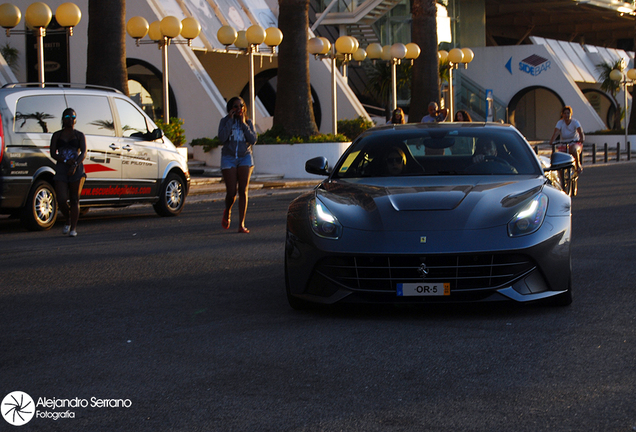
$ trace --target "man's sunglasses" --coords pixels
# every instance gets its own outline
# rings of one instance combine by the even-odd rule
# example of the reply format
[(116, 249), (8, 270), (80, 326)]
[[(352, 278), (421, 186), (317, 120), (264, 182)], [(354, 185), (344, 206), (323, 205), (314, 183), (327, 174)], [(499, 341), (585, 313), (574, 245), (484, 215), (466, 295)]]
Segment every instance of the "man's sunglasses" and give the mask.
[(390, 163), (403, 163), (403, 159), (400, 157), (390, 157), (386, 160)]
[(76, 119), (76, 115), (65, 115), (64, 114), (63, 119), (65, 119), (69, 118)]

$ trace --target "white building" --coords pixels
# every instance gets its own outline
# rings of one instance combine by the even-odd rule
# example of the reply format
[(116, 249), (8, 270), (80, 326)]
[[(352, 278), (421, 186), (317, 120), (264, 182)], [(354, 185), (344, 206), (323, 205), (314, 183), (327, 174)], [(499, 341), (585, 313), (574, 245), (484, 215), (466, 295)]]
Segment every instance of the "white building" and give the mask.
[[(456, 72), (455, 94), (456, 108), (467, 108), (476, 119), (486, 119), (486, 93), (492, 94), (495, 108), (494, 119), (514, 123), (530, 140), (549, 138), (563, 105), (570, 105), (587, 132), (605, 129), (616, 111), (616, 101), (600, 90), (595, 64), (625, 59), (632, 68), (633, 45), (626, 50), (615, 48), (628, 42), (633, 28), (634, 6), (614, 0), (536, 2), (529, 0), (448, 0), (446, 8), (438, 7), (441, 48), (470, 47), (475, 53), (475, 59), (467, 69)], [(183, 119), (188, 141), (196, 138), (216, 136), (219, 121), (225, 114), (225, 101), (235, 95), (247, 95), (249, 77), (247, 56), (227, 54), (216, 38), (217, 30), (226, 23), (242, 31), (255, 23), (265, 28), (277, 25), (277, 0), (128, 0), (126, 20), (134, 16), (143, 16), (150, 22), (172, 15), (182, 18), (193, 15), (201, 24), (202, 32), (190, 48), (180, 43), (169, 46), (170, 114)], [(410, 41), (409, 0), (336, 0), (332, 2), (316, 0), (312, 5), (317, 14), (310, 14), (315, 32), (333, 40), (343, 33), (357, 36), (363, 48), (371, 42), (386, 44)], [(133, 38), (127, 36), (128, 69), (132, 96), (150, 112), (161, 113), (161, 91), (162, 67), (160, 51), (153, 45), (142, 44), (137, 47)], [(277, 57), (264, 56), (256, 60), (256, 125), (261, 132), (271, 125), (275, 97)], [(310, 59), (311, 79), (317, 122), (321, 131), (327, 133), (332, 131), (330, 62)], [(69, 40), (69, 81), (77, 83), (85, 82), (88, 18), (88, 0), (76, 0), (85, 15)], [(337, 72), (338, 119), (370, 118), (357, 96), (365, 98), (364, 76), (347, 81)], [(0, 60), (0, 82), (27, 81), (27, 47), (25, 36), (14, 34), (10, 38), (0, 34), (0, 46), (7, 44), (18, 49), (18, 59), (13, 72)], [(31, 1), (19, 0), (14, 3), (24, 12)], [(66, 0), (54, 0), (47, 3), (53, 11)], [(57, 67), (47, 58), (47, 70)], [(362, 72), (360, 68), (351, 67), (352, 72)], [(620, 103), (624, 96), (620, 94), (615, 98)], [(17, 28), (25, 28), (23, 20)], [(201, 150), (195, 149), (195, 159)]]

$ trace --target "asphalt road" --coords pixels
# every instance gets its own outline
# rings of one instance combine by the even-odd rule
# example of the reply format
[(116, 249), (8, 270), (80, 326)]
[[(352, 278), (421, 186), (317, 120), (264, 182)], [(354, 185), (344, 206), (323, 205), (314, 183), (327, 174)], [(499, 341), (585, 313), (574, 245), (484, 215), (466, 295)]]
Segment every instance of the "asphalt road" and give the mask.
[(18, 430), (0, 418), (0, 431), (498, 431), (635, 431), (636, 427), (636, 315), (634, 306), (636, 269), (636, 163), (587, 167), (581, 178), (579, 195), (573, 202), (573, 259), (575, 300), (569, 308), (512, 305), (411, 308), (342, 308), (325, 311), (294, 312), (286, 303), (283, 278), (285, 208), (297, 192), (266, 195), (251, 199), (247, 226), (253, 231), (248, 236), (220, 228), (222, 204), (218, 196), (200, 197), (188, 204), (179, 218), (158, 218), (149, 206), (90, 213), (80, 221), (77, 238), (61, 237), (61, 223), (49, 232), (25, 232), (16, 221), (0, 219), (0, 399), (14, 391), (27, 392), (37, 405), (38, 416)]

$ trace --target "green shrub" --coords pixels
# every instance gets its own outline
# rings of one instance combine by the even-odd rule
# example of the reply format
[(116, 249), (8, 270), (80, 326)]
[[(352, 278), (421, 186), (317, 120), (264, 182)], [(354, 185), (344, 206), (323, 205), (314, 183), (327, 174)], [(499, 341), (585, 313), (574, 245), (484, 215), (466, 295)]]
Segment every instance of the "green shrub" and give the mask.
[(344, 135), (348, 138), (347, 141), (353, 141), (362, 133), (368, 129), (374, 126), (374, 124), (372, 121), (366, 120), (361, 116), (359, 118), (353, 119), (340, 120), (337, 122), (338, 126), (338, 132)]
[(336, 142), (346, 142), (350, 140), (343, 134), (334, 135), (332, 134), (319, 134), (306, 137), (288, 135), (281, 126), (275, 126), (263, 133), (259, 134), (257, 144), (286, 144), (309, 143)]
[(163, 131), (164, 135), (169, 138), (172, 143), (177, 147), (184, 145), (186, 142), (186, 138), (185, 131), (183, 128), (184, 120), (179, 118), (170, 118), (170, 124), (165, 124), (162, 119), (159, 119), (155, 122), (159, 128)]
[(202, 146), (204, 151), (205, 152), (209, 152), (215, 148), (216, 148), (222, 145), (218, 137), (210, 138), (204, 137), (202, 138), (193, 139), (190, 143), (191, 146)]

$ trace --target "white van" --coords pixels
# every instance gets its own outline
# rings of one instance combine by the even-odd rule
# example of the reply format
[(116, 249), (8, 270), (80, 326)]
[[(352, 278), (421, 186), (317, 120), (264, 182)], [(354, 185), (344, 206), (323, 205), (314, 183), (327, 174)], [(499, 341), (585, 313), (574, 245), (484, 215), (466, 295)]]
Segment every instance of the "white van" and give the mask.
[(183, 208), (190, 184), (190, 178), (186, 157), (182, 156), (145, 113), (129, 98), (115, 89), (86, 85), (64, 84), (47, 85), (43, 88), (38, 84), (9, 84), (0, 88), (0, 213), (18, 215), (26, 227), (32, 230), (47, 230), (55, 224), (58, 209), (54, 187), (55, 161), (51, 158), (49, 149), (52, 133), (61, 129), (61, 115), (66, 108), (73, 108), (77, 115), (76, 129), (84, 133), (86, 137), (87, 151), (84, 166), (87, 177), (80, 198), (81, 209), (98, 206), (125, 206), (135, 203), (152, 203), (156, 212), (164, 217), (178, 215)]

